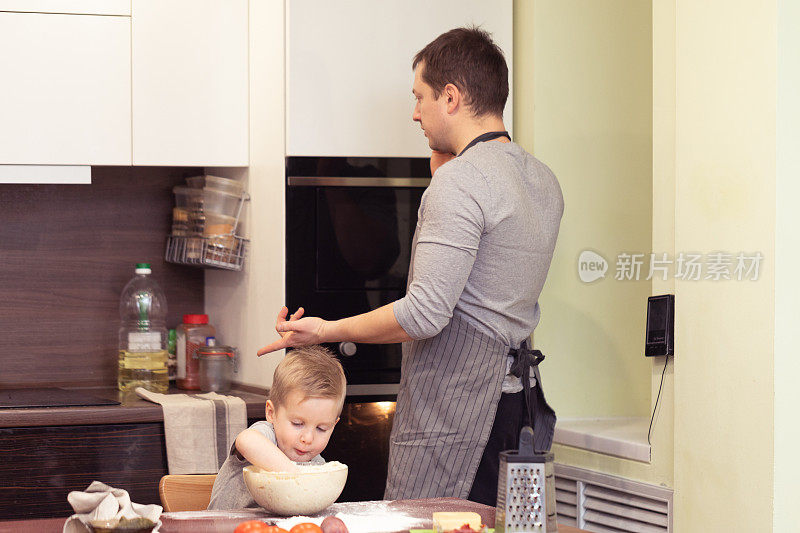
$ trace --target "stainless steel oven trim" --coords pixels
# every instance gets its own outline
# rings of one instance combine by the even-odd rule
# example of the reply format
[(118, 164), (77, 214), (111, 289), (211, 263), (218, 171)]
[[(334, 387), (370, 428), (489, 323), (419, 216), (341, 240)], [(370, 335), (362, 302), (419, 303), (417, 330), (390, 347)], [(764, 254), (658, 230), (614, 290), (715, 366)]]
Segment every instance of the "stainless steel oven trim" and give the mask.
[(290, 176), (288, 179), (288, 186), (292, 187), (303, 186), (325, 186), (348, 187), (401, 187), (424, 188), (430, 184), (431, 178), (389, 177), (331, 177), (309, 176)]

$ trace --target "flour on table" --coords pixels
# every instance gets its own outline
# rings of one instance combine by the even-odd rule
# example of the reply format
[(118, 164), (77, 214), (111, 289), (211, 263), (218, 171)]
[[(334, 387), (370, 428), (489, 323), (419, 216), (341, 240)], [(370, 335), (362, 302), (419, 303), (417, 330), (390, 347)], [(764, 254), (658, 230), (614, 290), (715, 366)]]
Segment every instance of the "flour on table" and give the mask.
[[(405, 513), (390, 509), (388, 502), (373, 502), (347, 502), (347, 512), (338, 512), (332, 515), (342, 520), (350, 533), (375, 533), (399, 531), (422, 527), (426, 524), (424, 519), (414, 517)], [(321, 516), (314, 517), (300, 516), (296, 516), (276, 521), (276, 525), (287, 530), (300, 523), (310, 522), (320, 526), (325, 517)]]
[(173, 520), (214, 519), (218, 518), (223, 519), (235, 518), (236, 519), (251, 520), (263, 518), (264, 513), (263, 509), (252, 509), (226, 510), (208, 510), (194, 511), (166, 512), (162, 514), (162, 517), (166, 517)]

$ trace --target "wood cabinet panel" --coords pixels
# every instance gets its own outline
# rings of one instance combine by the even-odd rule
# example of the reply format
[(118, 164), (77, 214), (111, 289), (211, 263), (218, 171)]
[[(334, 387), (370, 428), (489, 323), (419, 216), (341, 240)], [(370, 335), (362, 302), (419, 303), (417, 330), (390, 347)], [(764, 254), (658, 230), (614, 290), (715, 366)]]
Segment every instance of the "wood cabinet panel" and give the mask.
[(38, 518), (71, 515), (72, 511), (67, 501), (67, 494), (73, 490), (84, 490), (92, 481), (97, 480), (128, 491), (133, 501), (139, 503), (159, 503), (158, 482), (167, 469), (163, 423), (140, 424), (0, 429), (0, 455), (4, 458), (0, 465), (0, 519)]
[[(6, 520), (70, 516), (73, 512), (67, 501), (67, 494), (73, 490), (83, 491), (94, 480), (128, 491), (133, 502), (144, 504), (160, 504), (158, 482), (168, 471), (163, 422), (158, 423), (12, 428), (0, 429), (0, 502), (0, 520)], [(248, 426), (259, 419), (248, 419)]]

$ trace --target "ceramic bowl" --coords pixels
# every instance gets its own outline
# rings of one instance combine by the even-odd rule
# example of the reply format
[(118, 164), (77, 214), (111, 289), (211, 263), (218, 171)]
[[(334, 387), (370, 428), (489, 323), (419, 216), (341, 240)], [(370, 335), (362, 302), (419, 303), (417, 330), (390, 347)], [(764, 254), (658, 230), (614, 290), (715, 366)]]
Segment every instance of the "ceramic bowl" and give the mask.
[(245, 483), (254, 500), (267, 511), (283, 516), (304, 515), (311, 515), (323, 510), (335, 502), (344, 488), (348, 472), (348, 466), (335, 461), (318, 466), (304, 466), (300, 473), (272, 472), (262, 470), (254, 466), (245, 466), (243, 474)]

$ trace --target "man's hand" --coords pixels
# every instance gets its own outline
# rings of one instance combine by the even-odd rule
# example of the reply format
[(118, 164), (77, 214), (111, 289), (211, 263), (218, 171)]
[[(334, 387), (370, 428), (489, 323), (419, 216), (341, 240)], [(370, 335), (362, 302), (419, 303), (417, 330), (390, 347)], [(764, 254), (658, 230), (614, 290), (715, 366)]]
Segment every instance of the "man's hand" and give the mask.
[(347, 341), (369, 343), (388, 343), (405, 342), (412, 339), (398, 323), (393, 312), (393, 302), (379, 308), (360, 315), (333, 321), (328, 321), (315, 317), (300, 318), (303, 313), (302, 307), (286, 321), (288, 310), (285, 306), (279, 312), (276, 324), (276, 331), (281, 335), (281, 339), (258, 350), (258, 356), (289, 347), (297, 347), (330, 342)]
[(448, 152), (444, 152), (433, 150), (430, 160), (431, 175), (433, 175), (439, 167), (456, 157), (454, 154)]
[[(282, 332), (279, 330), (279, 326), (286, 321), (286, 317), (288, 313), (288, 307), (284, 306), (279, 312), (278, 317), (276, 323), (276, 330), (282, 338), (283, 338), (291, 334), (291, 332)], [(299, 319), (303, 316), (304, 312), (304, 307), (299, 307), (296, 312), (289, 317), (289, 321), (295, 321)]]
[(322, 338), (326, 321), (322, 319), (314, 317), (301, 318), (304, 312), (302, 307), (297, 310), (287, 321), (288, 308), (284, 306), (279, 312), (276, 323), (276, 330), (282, 338), (264, 347), (257, 352), (259, 356), (289, 347), (294, 347), (311, 345), (320, 343)]

